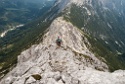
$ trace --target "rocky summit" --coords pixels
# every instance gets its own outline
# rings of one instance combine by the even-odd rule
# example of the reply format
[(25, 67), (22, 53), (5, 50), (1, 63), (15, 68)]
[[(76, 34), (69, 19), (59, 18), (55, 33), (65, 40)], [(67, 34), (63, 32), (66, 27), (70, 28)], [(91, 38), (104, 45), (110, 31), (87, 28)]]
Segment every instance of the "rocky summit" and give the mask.
[[(52, 22), (50, 26), (46, 31), (46, 32), (43, 37), (40, 37), (44, 39), (41, 43), (34, 45), (28, 49), (22, 52), (18, 57), (18, 62), (15, 68), (6, 75), (0, 82), (0, 84), (125, 84), (125, 71), (123, 70), (118, 70), (113, 72), (109, 72), (109, 68), (106, 63), (106, 62), (107, 61), (102, 58), (97, 58), (94, 54), (88, 47), (91, 47), (91, 45), (86, 37), (86, 34), (69, 22), (68, 22), (62, 17), (58, 17)], [(59, 36), (62, 40), (62, 42), (61, 46), (57, 46), (56, 41), (56, 40)]]

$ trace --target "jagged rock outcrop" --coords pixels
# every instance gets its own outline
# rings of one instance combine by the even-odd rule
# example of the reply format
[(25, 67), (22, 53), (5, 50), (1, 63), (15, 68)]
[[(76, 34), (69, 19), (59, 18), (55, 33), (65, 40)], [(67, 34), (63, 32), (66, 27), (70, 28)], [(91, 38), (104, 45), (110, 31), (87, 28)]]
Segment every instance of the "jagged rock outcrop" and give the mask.
[[(108, 66), (101, 60), (96, 57), (95, 56), (95, 55), (87, 48), (92, 46), (91, 45), (88, 41), (83, 32), (78, 29), (70, 23), (65, 21), (62, 17), (58, 17), (60, 18), (55, 19), (48, 30), (48, 32), (44, 35), (43, 40), (44, 41), (37, 45), (34, 45), (30, 48), (22, 52), (18, 57), (18, 63), (16, 67), (10, 72), (1, 80), (0, 84), (125, 84), (125, 71), (120, 70), (113, 73), (108, 72)], [(60, 36), (62, 40), (62, 44), (61, 47), (58, 47), (55, 42), (58, 36)]]

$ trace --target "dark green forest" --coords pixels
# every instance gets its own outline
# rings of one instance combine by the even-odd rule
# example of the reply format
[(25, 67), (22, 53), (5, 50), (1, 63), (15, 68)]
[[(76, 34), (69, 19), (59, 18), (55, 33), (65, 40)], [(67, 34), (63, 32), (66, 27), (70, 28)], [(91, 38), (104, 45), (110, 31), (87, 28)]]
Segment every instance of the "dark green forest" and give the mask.
[[(125, 23), (124, 25), (125, 20), (125, 16), (119, 16), (117, 12), (116, 14), (116, 11), (111, 9), (113, 11), (105, 10), (103, 9), (101, 4), (95, 3), (93, 0), (93, 9), (92, 7), (88, 5), (84, 5), (80, 7), (75, 4), (72, 4), (72, 6), (70, 10), (70, 14), (65, 14), (65, 12), (64, 11), (65, 16), (64, 14), (65, 21), (66, 20), (72, 23), (73, 25), (79, 27), (77, 28), (84, 30), (82, 31), (86, 33), (86, 36), (91, 44), (92, 48), (91, 46), (90, 50), (95, 53), (97, 57), (101, 57), (100, 56), (105, 58), (107, 62), (106, 62), (109, 66), (111, 71), (113, 71), (119, 69), (125, 69), (125, 55), (120, 53), (125, 53), (125, 47), (121, 42), (120, 44), (121, 40), (124, 44), (125, 42), (125, 38), (124, 40), (125, 32)], [(90, 13), (92, 11), (97, 11), (95, 12), (99, 14), (93, 14), (89, 15), (87, 9), (86, 11), (85, 7), (89, 9)], [(107, 23), (111, 25), (112, 26), (112, 30), (108, 24)], [(117, 43), (118, 41), (119, 45)]]
[[(42, 41), (42, 36), (45, 32), (45, 31), (49, 26), (51, 22), (54, 18), (48, 17), (49, 15), (53, 16), (58, 10), (57, 8), (52, 8), (52, 2), (47, 5), (49, 6), (46, 6), (41, 9), (40, 9), (34, 4), (30, 4), (22, 5), (24, 4), (23, 2), (21, 6), (21, 4), (19, 1), (19, 5), (17, 2), (15, 2), (17, 6), (10, 4), (10, 1), (6, 1), (9, 2), (2, 6), (1, 4), (0, 9), (0, 11), (3, 11), (3, 15), (2, 12), (0, 16), (2, 18), (7, 11), (8, 14), (12, 14), (10, 16), (6, 16), (6, 18), (9, 18), (5, 21), (4, 21), (5, 19), (0, 20), (0, 28), (1, 32), (7, 29), (6, 25), (14, 25), (21, 24), (21, 23), (25, 24), (25, 25), (16, 29), (12, 31), (9, 31), (5, 36), (0, 38), (0, 73), (0, 78), (9, 71), (12, 67), (16, 65), (17, 61), (17, 56), (23, 51), (30, 47), (34, 44), (37, 44)], [(50, 10), (50, 7), (52, 11), (48, 11)], [(8, 7), (10, 6), (11, 8)], [(26, 11), (27, 10), (29, 11)]]

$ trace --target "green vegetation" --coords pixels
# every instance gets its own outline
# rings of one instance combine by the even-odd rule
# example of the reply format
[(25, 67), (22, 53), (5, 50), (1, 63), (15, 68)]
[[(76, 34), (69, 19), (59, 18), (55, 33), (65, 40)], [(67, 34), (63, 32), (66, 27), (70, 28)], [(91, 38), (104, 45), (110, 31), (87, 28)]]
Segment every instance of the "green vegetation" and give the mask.
[[(34, 44), (38, 44), (38, 43), (42, 42), (42, 38), (45, 32), (46, 34), (46, 31), (45, 31), (50, 25), (53, 20), (54, 19), (59, 16), (54, 16), (58, 11), (59, 10), (58, 7), (53, 7), (55, 8), (51, 8), (51, 11), (45, 12), (42, 16), (41, 14), (41, 18), (40, 16), (39, 19), (33, 21), (26, 24), (25, 25), (25, 26), (18, 28), (15, 30), (8, 32), (6, 36), (4, 38), (0, 39), (1, 48), (0, 51), (0, 64), (3, 64), (1, 69), (0, 70), (0, 75), (1, 76), (4, 74), (8, 73), (10, 69), (16, 65), (17, 61), (17, 56), (23, 51), (30, 47)], [(47, 17), (50, 16), (52, 17)], [(0, 77), (0, 79), (2, 78)]]
[[(21, 24), (25, 24), (29, 22), (31, 22), (36, 19), (43, 15), (46, 11), (50, 9), (53, 4), (50, 2), (47, 3), (46, 1), (43, 2), (42, 0), (41, 3), (35, 2), (37, 3), (33, 3), (32, 1), (25, 0), (27, 1), (23, 0), (12, 0), (14, 1), (6, 0), (1, 0), (0, 3), (0, 13), (1, 11), (0, 16), (0, 33), (10, 28), (9, 26), (13, 26), (11, 27)], [(48, 5), (44, 6), (44, 3)]]
[[(39, 43), (39, 42), (41, 39), (44, 32), (49, 25), (50, 23), (50, 21), (46, 22), (44, 22), (40, 25), (38, 26), (34, 23), (28, 24), (28, 25), (24, 27), (8, 33), (7, 36), (3, 38), (3, 42), (5, 42), (6, 39), (6, 43), (3, 43), (4, 46), (9, 46), (7, 45), (13, 44), (13, 46), (5, 49), (3, 50), (1, 50), (0, 55), (1, 59), (0, 60), (0, 64), (4, 62), (6, 63), (2, 66), (4, 68), (0, 69), (0, 71), (1, 71), (5, 70), (9, 68), (13, 65), (16, 64), (17, 58), (17, 57), (20, 53), (21, 52), (26, 49), (28, 48), (35, 43)], [(5, 74), (7, 74), (5, 73), (9, 71), (8, 70), (4, 73)]]
[(106, 62), (106, 65), (107, 63), (110, 69), (110, 71), (113, 71), (119, 69), (125, 69), (125, 67), (124, 60), (119, 60), (118, 57), (117, 53), (113, 52), (110, 50), (110, 46), (105, 46), (107, 45), (103, 44), (103, 41), (102, 43), (100, 39), (94, 40), (93, 37), (88, 37), (86, 36), (91, 44), (91, 46), (90, 50), (99, 58), (103, 57), (104, 58), (106, 59), (102, 61)]
[[(105, 58), (106, 61), (102, 60), (107, 63), (111, 71), (113, 71), (119, 69), (125, 69), (125, 58), (123, 61), (123, 57), (118, 55), (117, 52), (118, 51), (124, 54), (125, 46), (120, 43), (121, 40), (124, 44), (125, 42), (123, 36), (125, 36), (125, 31), (122, 30), (125, 30), (125, 25), (120, 21), (125, 21), (125, 19), (122, 18), (125, 16), (119, 16), (117, 12), (116, 14), (115, 11), (111, 10), (113, 11), (105, 10), (103, 9), (101, 4), (95, 3), (96, 1), (91, 2), (94, 4), (93, 7), (89, 6), (90, 5), (85, 5), (80, 7), (74, 4), (73, 3), (69, 14), (64, 13), (66, 12), (62, 13), (65, 14), (64, 17), (65, 20), (70, 22), (74, 25), (81, 29), (82, 27), (83, 29), (83, 30), (86, 34), (85, 36), (87, 37), (91, 45), (90, 50), (95, 53), (96, 56), (100, 59)], [(97, 14), (94, 14), (90, 11), (96, 11)], [(118, 41), (119, 44), (123, 46), (119, 46), (115, 41)], [(111, 29), (109, 25), (106, 25), (109, 23), (111, 25), (112, 29)], [(88, 10), (92, 14), (90, 15), (88, 14)], [(87, 10), (86, 10), (86, 8), (89, 9)]]
[[(49, 19), (49, 17), (47, 20), (46, 17), (54, 12), (55, 12), (54, 9), (52, 13), (50, 12), (47, 13), (43, 16), (45, 17), (42, 17), (37, 20), (27, 24), (24, 26), (8, 33), (5, 37), (1, 39), (0, 43), (2, 47), (1, 51), (0, 52), (0, 63), (1, 65), (4, 61), (3, 67), (2, 65), (2, 69), (0, 69), (0, 73), (1, 72), (5, 70), (5, 72), (1, 73), (0, 74), (0, 75), (5, 74), (8, 72), (10, 67), (17, 63), (17, 56), (23, 51), (28, 48), (32, 45), (35, 44), (39, 44), (37, 43), (41, 42), (42, 38), (42, 34), (43, 35), (45, 30), (50, 26), (51, 22), (54, 18), (53, 19)], [(10, 47), (6, 47), (8, 46), (10, 46)], [(14, 45), (12, 46), (9, 45)], [(46, 21), (44, 20), (46, 19)]]
[[(93, 36), (94, 36), (94, 37), (108, 42), (111, 47), (109, 47), (113, 50), (112, 51), (116, 52), (116, 50), (122, 53), (124, 53), (125, 47), (121, 42), (121, 40), (124, 44), (125, 42), (124, 37), (123, 37), (125, 34), (125, 25), (123, 23), (125, 20), (125, 16), (119, 16), (117, 12), (116, 14), (115, 11), (104, 10), (101, 6), (97, 4), (94, 6), (92, 6), (95, 8), (92, 8), (92, 7), (87, 5), (83, 6), (80, 7), (75, 5), (76, 4), (73, 4), (70, 11), (70, 14), (65, 14), (64, 18), (68, 21), (69, 21), (76, 26), (81, 29), (82, 28), (87, 31), (84, 31)], [(115, 41), (119, 41), (118, 42), (121, 46), (121, 47), (116, 44)], [(90, 11), (96, 11), (96, 13), (94, 14)], [(91, 13), (91, 15), (88, 14), (88, 11)], [(86, 10), (86, 8), (88, 9), (89, 10)], [(110, 28), (111, 27), (113, 28)]]

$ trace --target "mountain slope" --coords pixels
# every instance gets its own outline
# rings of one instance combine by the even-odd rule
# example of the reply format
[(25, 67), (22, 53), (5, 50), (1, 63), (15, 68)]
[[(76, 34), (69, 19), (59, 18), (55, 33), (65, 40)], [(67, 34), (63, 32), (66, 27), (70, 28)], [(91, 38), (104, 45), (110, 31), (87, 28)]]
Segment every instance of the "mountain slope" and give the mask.
[[(86, 37), (85, 38), (84, 33), (79, 30), (70, 23), (65, 21), (62, 17), (60, 17), (53, 21), (48, 31), (44, 36), (43, 38), (43, 42), (37, 45), (33, 45), (32, 47), (21, 53), (22, 54), (18, 56), (18, 63), (16, 67), (2, 79), (1, 84), (30, 84), (28, 83), (34, 84), (38, 83), (39, 84), (41, 83), (46, 84), (66, 84), (64, 83), (71, 84), (77, 84), (81, 83), (82, 84), (84, 83), (95, 84), (99, 83), (104, 84), (111, 84), (112, 82), (121, 84), (125, 83), (124, 79), (125, 77), (125, 72), (123, 71), (117, 71), (113, 73), (111, 73), (107, 72), (108, 68), (106, 64), (97, 58), (95, 56), (92, 52), (90, 52), (86, 45), (91, 46), (88, 41)], [(61, 36), (63, 42), (61, 47), (58, 47), (55, 42), (58, 36)], [(115, 81), (112, 81), (109, 77), (111, 76)], [(116, 79), (119, 75), (120, 79)], [(103, 77), (104, 75), (104, 78), (100, 78), (98, 77)], [(97, 77), (99, 78), (94, 78)]]
[[(59, 83), (66, 84), (80, 84), (78, 83), (85, 84), (124, 84), (125, 73), (124, 70), (120, 70), (116, 71), (118, 69), (125, 69), (125, 61), (124, 52), (125, 48), (124, 43), (125, 43), (123, 38), (125, 35), (124, 28), (125, 30), (124, 21), (124, 1), (120, 0), (121, 5), (117, 5), (117, 1), (109, 0), (111, 1), (103, 0), (79, 0), (81, 1), (75, 0), (58, 0), (53, 7), (45, 16), (39, 19), (29, 27), (28, 25), (24, 27), (24, 32), (19, 33), (18, 35), (16, 30), (14, 33), (16, 35), (11, 37), (15, 37), (19, 35), (26, 37), (21, 41), (20, 45), (24, 50), (28, 44), (39, 43), (34, 45), (28, 49), (22, 52), (18, 57), (18, 61), (17, 66), (4, 77), (4, 74), (2, 75), (3, 79), (1, 81), (2, 84), (6, 84), (10, 83), (15, 84), (20, 84), (29, 83), (34, 84), (38, 83), (49, 84), (53, 83), (54, 84), (61, 84)], [(55, 42), (58, 36), (60, 36), (63, 42), (61, 47), (58, 47)], [(46, 33), (43, 38), (43, 32), (47, 27)], [(25, 36), (25, 33), (29, 32), (31, 31), (34, 33), (29, 33)], [(21, 51), (14, 55), (14, 59)], [(34, 42), (28, 42), (28, 38), (29, 39)], [(111, 73), (107, 71), (109, 71), (115, 71), (115, 72)], [(21, 46), (21, 45), (25, 44), (26, 42), (26, 46)], [(7, 36), (11, 35), (11, 31)], [(19, 49), (17, 46), (15, 49)], [(33, 26), (30, 30), (29, 28)], [(18, 39), (20, 38), (15, 38)], [(17, 45), (18, 47), (18, 42)], [(5, 70), (6, 71), (9, 69)], [(4, 72), (4, 68), (3, 71)]]
[[(48, 28), (53, 19), (56, 17), (56, 13), (58, 12), (58, 8), (53, 8), (56, 6), (52, 7), (48, 10), (45, 10), (47, 11), (36, 20), (26, 24), (22, 27), (16, 29), (7, 33), (3, 38), (0, 38), (0, 73), (1, 71), (0, 75), (0, 79), (1, 79), (1, 75), (2, 76), (8, 72), (11, 68), (11, 67), (15, 66), (15, 65), (17, 62), (17, 56), (23, 51), (31, 46), (31, 45), (39, 43), (42, 39), (38, 38), (41, 37), (43, 35), (46, 29), (47, 28)], [(32, 38), (31, 36), (32, 34)]]
[[(124, 61), (125, 42), (125, 38), (124, 40), (125, 34), (125, 24), (124, 26), (125, 18), (125, 2), (122, 0), (119, 1), (115, 0), (87, 0), (83, 1), (83, 4), (74, 3), (70, 6), (70, 10), (67, 10), (63, 12), (63, 15), (67, 21), (71, 22), (71, 23), (79, 28), (91, 37), (88, 37), (89, 40), (93, 46), (92, 48), (91, 46), (91, 50), (100, 56), (102, 56), (106, 59), (109, 66), (111, 66), (111, 71), (121, 68), (121, 69), (125, 69), (125, 64), (124, 66), (125, 60)], [(118, 4), (119, 3), (121, 4)]]
[(0, 3), (0, 12), (1, 10), (0, 17), (0, 39), (1, 37), (1, 33), (5, 32), (5, 31), (14, 27), (21, 24), (25, 24), (30, 22), (38, 18), (43, 15), (46, 11), (50, 9), (54, 2), (54, 0), (53, 1), (39, 0), (32, 1), (30, 0), (12, 0), (14, 1), (6, 0), (1, 0)]

